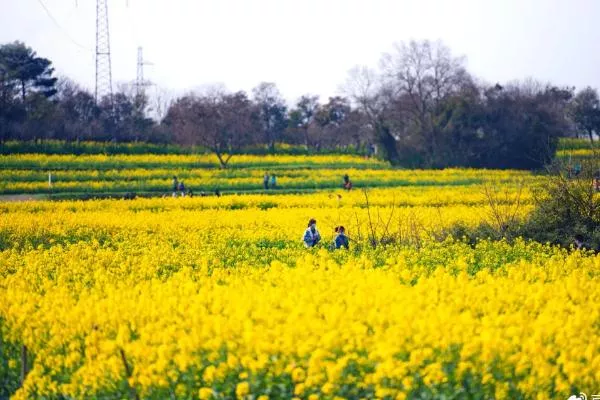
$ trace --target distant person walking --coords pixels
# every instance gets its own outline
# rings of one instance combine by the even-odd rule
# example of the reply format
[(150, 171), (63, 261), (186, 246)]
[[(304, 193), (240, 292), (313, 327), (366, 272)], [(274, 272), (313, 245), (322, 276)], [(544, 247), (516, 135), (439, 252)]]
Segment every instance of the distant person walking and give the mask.
[(270, 180), (271, 188), (274, 189), (276, 188), (277, 184), (277, 180), (275, 175), (273, 175), (275, 174), (271, 175)]
[(335, 249), (346, 248), (344, 249), (349, 249), (349, 239), (345, 234), (345, 229), (343, 226), (339, 226), (335, 228), (336, 236), (334, 240), (334, 245)]
[(303, 236), (303, 242), (306, 248), (310, 248), (313, 247), (320, 242), (321, 238), (320, 234), (316, 227), (316, 219), (310, 219), (306, 230)]
[(267, 172), (265, 172), (263, 179), (264, 190), (268, 190), (269, 186), (269, 176)]
[(346, 190), (350, 191), (352, 188), (352, 183), (349, 178), (349, 175), (347, 174), (346, 173), (343, 177), (344, 182), (343, 187)]
[(178, 180), (176, 176), (173, 176), (172, 187), (172, 193), (173, 197), (176, 197), (177, 195), (177, 191), (179, 187), (179, 185)]
[(183, 181), (180, 181), (179, 184), (178, 189), (182, 197), (186, 196), (185, 195), (185, 186)]

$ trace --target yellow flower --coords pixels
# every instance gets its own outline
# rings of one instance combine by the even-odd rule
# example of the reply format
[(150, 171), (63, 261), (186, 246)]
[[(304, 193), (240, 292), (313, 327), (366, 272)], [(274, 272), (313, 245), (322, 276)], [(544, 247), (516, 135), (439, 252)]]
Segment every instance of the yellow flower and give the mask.
[(212, 383), (215, 377), (216, 369), (217, 368), (213, 365), (209, 365), (204, 371), (202, 376), (203, 380), (207, 382), (208, 383)]
[(213, 396), (213, 392), (211, 388), (208, 388), (204, 387), (199, 390), (199, 396), (200, 400), (208, 400), (212, 398)]
[(243, 397), (249, 394), (250, 392), (250, 386), (248, 382), (244, 381), (237, 384), (236, 389), (236, 395), (239, 397)]
[[(0, 257), (0, 329), (8, 341), (24, 344), (36, 362), (14, 398), (49, 397), (96, 398), (104, 393), (118, 397), (114, 383), (121, 380), (126, 366), (132, 368), (128, 381), (143, 399), (177, 381), (176, 396), (190, 395), (207, 399), (234, 393), (239, 398), (251, 398), (251, 377), (260, 377), (261, 394), (264, 382), (285, 382), (285, 390), (302, 399), (334, 398), (339, 388), (348, 388), (349, 393), (375, 393), (382, 398), (404, 398), (407, 393), (420, 394), (413, 376), (432, 386), (444, 384), (450, 394), (463, 389), (445, 376), (444, 365), (454, 363), (458, 381), (475, 372), (499, 400), (515, 388), (526, 398), (567, 398), (573, 383), (585, 388), (600, 380), (600, 358), (597, 354), (598, 325), (588, 322), (600, 318), (600, 256), (517, 240), (511, 243), (483, 241), (474, 246), (451, 240), (440, 242), (436, 236), (458, 222), (468, 228), (479, 226), (489, 213), (479, 182), (491, 178), (509, 194), (503, 205), (510, 206), (516, 190), (509, 180), (520, 177), (532, 184), (539, 179), (526, 172), (469, 170), (405, 171), (349, 171), (352, 177), (375, 179), (383, 184), (400, 178), (413, 186), (370, 190), (371, 217), (391, 218), (390, 228), (406, 241), (372, 249), (359, 233), (369, 232), (368, 214), (361, 191), (332, 193), (215, 196), (198, 198), (0, 203), (0, 238), (5, 238)], [(326, 227), (344, 225), (356, 241), (355, 252), (340, 254), (323, 249), (306, 250), (289, 227), (300, 226), (299, 236), (310, 217), (317, 218), (325, 244), (334, 236)], [(81, 181), (65, 181), (65, 186), (109, 188), (130, 171), (71, 170)], [(194, 175), (197, 182), (230, 181), (237, 185), (260, 178), (264, 170), (212, 170)], [(36, 155), (9, 155), (7, 161), (45, 164), (93, 162), (106, 166), (110, 158), (43, 157)], [(339, 170), (314, 170), (295, 169), (288, 182), (318, 175), (318, 184), (339, 178)], [(28, 187), (39, 171), (16, 172), (15, 187)], [(154, 162), (161, 158), (141, 156), (135, 158), (119, 157), (119, 163)], [(19, 365), (2, 347), (0, 355), (14, 371)], [(151, 180), (154, 172), (138, 168), (131, 176)], [(523, 195), (523, 218), (532, 208), (532, 196)], [(181, 378), (191, 370), (200, 371), (194, 382)], [(0, 168), (0, 177), (10, 181), (13, 171)], [(243, 159), (254, 165), (263, 161), (251, 157)], [(177, 156), (169, 162), (184, 164)], [(487, 393), (474, 393), (475, 397), (491, 396)]]
[(294, 394), (299, 396), (303, 394), (305, 390), (305, 385), (301, 383), (297, 383), (295, 386), (294, 390)]
[(406, 377), (402, 379), (402, 385), (405, 390), (410, 390), (412, 387), (413, 382), (412, 378), (408, 377)]
[(321, 390), (323, 394), (330, 394), (334, 391), (335, 387), (332, 383), (328, 382), (322, 386)]
[(305, 370), (299, 367), (296, 367), (292, 372), (292, 378), (293, 382), (301, 382), (305, 380), (306, 376)]

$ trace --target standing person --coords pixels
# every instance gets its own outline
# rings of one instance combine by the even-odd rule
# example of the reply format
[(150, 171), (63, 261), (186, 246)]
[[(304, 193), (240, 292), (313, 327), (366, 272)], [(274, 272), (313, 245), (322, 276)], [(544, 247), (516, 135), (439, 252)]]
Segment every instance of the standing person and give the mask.
[(349, 249), (349, 239), (345, 234), (345, 229), (343, 226), (339, 226), (335, 228), (336, 236), (334, 240), (334, 243), (335, 249), (339, 249), (342, 247), (346, 248), (344, 249)]
[(576, 163), (574, 167), (574, 176), (577, 177), (579, 176), (582, 170), (582, 167), (580, 163)]
[(186, 196), (185, 195), (185, 186), (183, 180), (179, 182), (179, 184), (178, 189), (182, 197)]
[(274, 189), (275, 189), (277, 184), (276, 181), (276, 177), (273, 173), (273, 175), (271, 175), (271, 180), (270, 178), (271, 184), (271, 188)]
[(316, 219), (310, 219), (306, 230), (303, 236), (303, 242), (306, 248), (310, 248), (315, 246), (321, 240), (321, 236), (316, 227)]
[(370, 143), (369, 146), (369, 158), (374, 157), (376, 155), (377, 151), (376, 145), (374, 143)]
[(176, 197), (179, 186), (178, 180), (176, 176), (173, 176), (172, 187), (172, 192), (173, 197)]
[(269, 186), (269, 176), (267, 172), (265, 172), (263, 179), (264, 190), (268, 190)]
[(580, 234), (576, 234), (574, 238), (574, 248), (580, 250), (580, 249), (584, 249), (584, 237)]

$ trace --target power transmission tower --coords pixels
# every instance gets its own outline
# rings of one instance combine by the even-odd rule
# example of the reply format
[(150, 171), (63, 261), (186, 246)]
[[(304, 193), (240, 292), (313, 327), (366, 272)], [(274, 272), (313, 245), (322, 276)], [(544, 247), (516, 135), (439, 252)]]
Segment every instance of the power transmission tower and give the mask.
[(151, 82), (144, 80), (144, 65), (153, 65), (149, 62), (143, 60), (143, 51), (142, 47), (138, 47), (137, 67), (136, 84), (135, 82), (136, 91), (136, 95), (139, 96), (144, 95), (145, 90), (144, 88), (151, 85)]
[(95, 99), (97, 104), (107, 95), (111, 105), (113, 100), (112, 83), (111, 56), (110, 49), (109, 24), (107, 0), (97, 0), (96, 27), (96, 74)]

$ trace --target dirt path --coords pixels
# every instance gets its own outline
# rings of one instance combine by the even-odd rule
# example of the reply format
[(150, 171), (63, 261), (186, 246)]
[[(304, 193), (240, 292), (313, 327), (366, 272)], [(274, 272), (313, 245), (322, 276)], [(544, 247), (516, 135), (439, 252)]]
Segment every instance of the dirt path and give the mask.
[(4, 202), (4, 201), (8, 202), (17, 201), (43, 200), (45, 197), (44, 195), (34, 194), (35, 195), (29, 194), (12, 194), (10, 195), (0, 195), (0, 202)]

